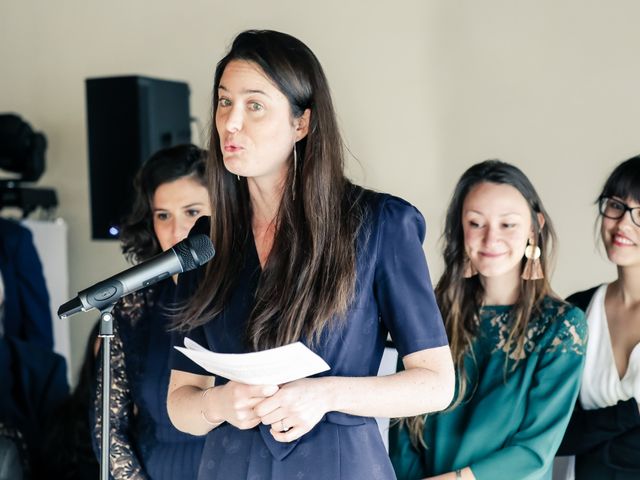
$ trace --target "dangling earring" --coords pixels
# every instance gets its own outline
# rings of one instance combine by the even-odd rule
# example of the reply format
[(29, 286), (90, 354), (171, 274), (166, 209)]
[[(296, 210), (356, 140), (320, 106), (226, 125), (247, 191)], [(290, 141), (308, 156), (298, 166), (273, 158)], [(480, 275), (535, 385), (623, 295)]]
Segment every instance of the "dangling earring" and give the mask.
[(476, 275), (478, 274), (478, 272), (468, 256), (468, 255), (465, 254), (464, 266), (463, 273), (463, 278), (471, 278)]
[(526, 280), (536, 280), (543, 279), (544, 275), (540, 259), (541, 255), (541, 249), (530, 240), (529, 238), (527, 246), (525, 249), (524, 255), (527, 260), (520, 278)]
[(297, 169), (297, 152), (296, 145), (294, 142), (293, 149), (293, 167), (294, 171), (293, 172), (292, 193), (292, 199), (295, 200), (296, 185)]
[(237, 181), (240, 181), (240, 176), (238, 175), (236, 175), (237, 179)]

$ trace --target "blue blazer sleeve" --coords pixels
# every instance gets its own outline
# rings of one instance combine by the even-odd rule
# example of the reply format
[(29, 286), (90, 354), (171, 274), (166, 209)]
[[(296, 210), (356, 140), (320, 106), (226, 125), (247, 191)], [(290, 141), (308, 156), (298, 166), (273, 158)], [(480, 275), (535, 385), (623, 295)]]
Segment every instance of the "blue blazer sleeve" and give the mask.
[(50, 349), (53, 349), (53, 336), (49, 297), (40, 260), (33, 243), (31, 232), (27, 229), (12, 221), (0, 218), (0, 270), (2, 274), (5, 291), (5, 307), (4, 324), (6, 336), (12, 337)]

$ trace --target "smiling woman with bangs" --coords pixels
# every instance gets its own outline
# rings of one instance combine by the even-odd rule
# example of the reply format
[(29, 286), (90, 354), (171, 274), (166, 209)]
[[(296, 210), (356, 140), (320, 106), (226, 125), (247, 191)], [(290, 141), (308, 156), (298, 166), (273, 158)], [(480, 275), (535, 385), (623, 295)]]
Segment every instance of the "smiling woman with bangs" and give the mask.
[(640, 414), (639, 410), (640, 392), (640, 155), (619, 164), (608, 178), (598, 198), (601, 238), (608, 258), (617, 268), (617, 280), (572, 295), (567, 299), (586, 311), (589, 329), (589, 341), (579, 398), (560, 450), (559, 455), (575, 455), (575, 480), (607, 479), (628, 480), (640, 478)]

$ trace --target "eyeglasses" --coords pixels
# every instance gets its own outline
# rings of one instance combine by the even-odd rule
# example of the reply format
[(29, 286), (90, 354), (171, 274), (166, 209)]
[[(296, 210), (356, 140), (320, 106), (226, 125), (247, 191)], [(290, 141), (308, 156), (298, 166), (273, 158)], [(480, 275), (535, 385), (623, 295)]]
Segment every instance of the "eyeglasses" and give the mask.
[(630, 216), (632, 221), (636, 226), (640, 227), (640, 207), (630, 207), (626, 204), (618, 200), (608, 197), (601, 197), (599, 201), (599, 211), (602, 216), (612, 219), (621, 219), (627, 211), (630, 212)]

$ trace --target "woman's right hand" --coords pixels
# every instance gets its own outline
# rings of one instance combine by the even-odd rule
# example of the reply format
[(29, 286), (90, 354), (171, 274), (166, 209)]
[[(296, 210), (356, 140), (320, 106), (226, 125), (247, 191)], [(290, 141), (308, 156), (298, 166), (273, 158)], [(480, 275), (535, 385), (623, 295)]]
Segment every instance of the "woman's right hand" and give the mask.
[(205, 407), (207, 414), (207, 418), (210, 418), (208, 412), (216, 412), (218, 415), (211, 415), (211, 419), (216, 418), (226, 421), (238, 428), (243, 430), (252, 428), (261, 423), (261, 418), (256, 415), (253, 408), (266, 398), (275, 394), (280, 388), (276, 385), (249, 385), (231, 381), (219, 387), (215, 401), (212, 394), (205, 397), (206, 403)]

